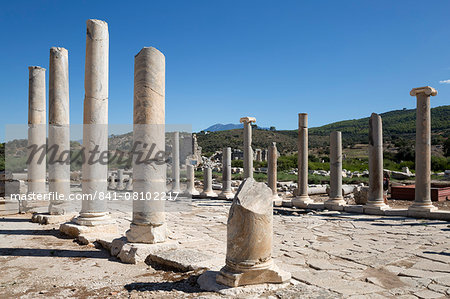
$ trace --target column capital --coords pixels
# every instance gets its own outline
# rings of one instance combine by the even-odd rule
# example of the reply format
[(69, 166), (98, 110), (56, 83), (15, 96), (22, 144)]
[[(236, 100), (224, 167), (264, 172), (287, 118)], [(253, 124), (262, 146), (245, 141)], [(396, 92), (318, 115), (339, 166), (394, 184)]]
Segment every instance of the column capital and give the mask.
[(241, 118), (240, 119), (240, 123), (249, 123), (256, 122), (256, 118), (252, 117), (243, 117)]
[(433, 88), (429, 86), (424, 86), (426, 87), (422, 87), (414, 88), (410, 91), (410, 95), (413, 96), (415, 96), (421, 93), (423, 93), (428, 96), (435, 96), (437, 95), (437, 91)]

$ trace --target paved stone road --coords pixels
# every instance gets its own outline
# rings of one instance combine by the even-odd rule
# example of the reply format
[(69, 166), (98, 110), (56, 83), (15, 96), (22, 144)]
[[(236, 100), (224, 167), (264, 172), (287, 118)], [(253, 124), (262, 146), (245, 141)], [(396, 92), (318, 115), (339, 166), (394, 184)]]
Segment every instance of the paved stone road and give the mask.
[[(306, 212), (302, 210), (279, 208), (274, 212), (274, 258), (279, 267), (292, 273), (297, 283), (290, 287), (264, 294), (283, 298), (308, 297), (385, 298), (439, 298), (450, 297), (450, 222), (396, 217), (384, 217), (333, 212)], [(182, 248), (201, 252), (216, 258), (212, 270), (218, 270), (224, 263), (226, 243), (226, 222), (230, 202), (218, 200), (194, 200), (192, 209), (170, 212), (167, 217), (172, 239), (178, 240)], [(136, 283), (136, 275), (130, 275), (128, 280), (115, 281), (115, 294), (126, 296), (133, 294), (139, 289), (138, 295), (154, 297), (165, 296), (181, 297), (214, 296), (204, 292), (195, 287), (167, 285), (165, 289), (155, 285), (147, 285), (141, 289)], [(112, 267), (118, 271), (124, 266), (130, 274), (134, 266), (139, 276), (146, 269), (150, 275), (146, 276), (150, 282), (157, 280), (161, 284), (169, 277), (160, 272), (137, 265), (125, 265), (112, 258), (107, 261), (101, 260), (104, 268)], [(125, 231), (130, 224), (129, 202), (115, 202), (110, 205), (113, 215), (118, 221), (121, 231)], [(17, 247), (13, 243), (15, 234), (11, 234), (7, 246), (0, 240), (1, 247)], [(63, 264), (67, 271), (75, 271), (71, 262)], [(0, 256), (14, 256), (14, 251), (7, 254), (0, 248)], [(99, 270), (97, 265), (86, 263), (86, 267)], [(47, 277), (46, 271), (41, 271), (40, 276)], [(55, 259), (53, 263), (61, 263), (62, 259)], [(8, 266), (17, 266), (11, 260)], [(26, 224), (37, 228), (37, 224)], [(57, 240), (67, 242), (72, 244), (70, 240)], [(0, 279), (1, 284), (8, 283)], [(4, 291), (0, 286), (0, 294)], [(84, 275), (90, 275), (88, 270)], [(70, 280), (70, 276), (63, 279)]]

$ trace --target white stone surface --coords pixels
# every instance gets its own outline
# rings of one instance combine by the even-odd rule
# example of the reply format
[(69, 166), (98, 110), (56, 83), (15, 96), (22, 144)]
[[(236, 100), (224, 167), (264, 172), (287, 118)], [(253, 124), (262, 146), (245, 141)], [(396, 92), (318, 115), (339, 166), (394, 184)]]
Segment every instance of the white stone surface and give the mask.
[(68, 59), (68, 52), (65, 48), (53, 47), (50, 50), (49, 79), (49, 101), (48, 154), (49, 161), (48, 170), (49, 191), (62, 196), (62, 200), (50, 200), (48, 212), (54, 215), (60, 215), (65, 214), (65, 204), (69, 200), (70, 190), (70, 130), (69, 126), (70, 122), (69, 114), (69, 82)]

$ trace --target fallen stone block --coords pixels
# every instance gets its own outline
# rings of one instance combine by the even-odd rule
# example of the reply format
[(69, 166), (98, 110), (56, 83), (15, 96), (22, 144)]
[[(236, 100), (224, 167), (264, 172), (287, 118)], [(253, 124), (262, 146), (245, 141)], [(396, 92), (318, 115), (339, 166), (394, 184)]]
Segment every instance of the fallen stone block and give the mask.
[(150, 244), (138, 243), (124, 243), (119, 252), (117, 256), (122, 262), (131, 264), (135, 264), (145, 262), (148, 256), (155, 253), (159, 251), (165, 251), (177, 248), (178, 247), (178, 243), (174, 241), (168, 241), (161, 243)]
[(32, 217), (31, 221), (35, 223), (44, 224), (42, 225), (51, 224), (55, 224), (64, 223), (70, 221), (77, 216), (77, 213), (73, 213), (61, 215), (51, 215), (47, 213), (43, 214), (39, 213), (35, 213)]
[(60, 232), (70, 237), (75, 238), (81, 235), (96, 235), (99, 237), (103, 234), (117, 234), (118, 230), (117, 225), (113, 224), (100, 225), (96, 226), (84, 226), (73, 223), (62, 223), (59, 228)]
[(214, 256), (200, 252), (195, 250), (187, 249), (175, 249), (177, 250), (158, 251), (149, 255), (146, 260), (146, 263), (152, 265), (156, 264), (157, 265), (164, 268), (175, 269), (183, 272), (194, 271), (202, 269), (210, 269), (212, 268), (219, 269), (225, 258), (224, 256), (218, 258)]

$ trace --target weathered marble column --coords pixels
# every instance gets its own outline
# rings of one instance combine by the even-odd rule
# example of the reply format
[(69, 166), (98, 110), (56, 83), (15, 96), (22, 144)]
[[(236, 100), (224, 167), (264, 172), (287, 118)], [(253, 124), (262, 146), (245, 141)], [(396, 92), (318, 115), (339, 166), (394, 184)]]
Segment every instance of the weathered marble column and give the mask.
[(161, 200), (154, 200), (155, 196), (161, 199), (161, 194), (166, 191), (166, 164), (164, 160), (165, 154), (165, 56), (152, 46), (141, 50), (135, 57), (134, 82), (134, 119), (133, 142), (136, 146), (136, 152), (146, 157), (153, 147), (153, 153), (150, 158), (155, 160), (150, 163), (139, 162), (139, 155), (133, 155), (133, 193), (153, 194), (151, 199), (133, 201), (133, 214), (132, 223), (126, 235), (129, 242), (146, 243), (159, 243), (167, 240), (167, 227), (165, 219), (165, 202)]
[(179, 158), (180, 160), (179, 139), (179, 132), (175, 132), (173, 133), (172, 146), (172, 179), (173, 179), (171, 192), (181, 192), (180, 185), (180, 163)]
[(272, 195), (273, 202), (275, 206), (281, 206), (282, 204), (282, 199), (278, 196), (277, 187), (277, 163), (278, 153), (277, 149), (276, 144), (274, 141), (270, 147), (269, 146), (268, 157), (268, 186), (271, 188), (273, 197)]
[(107, 199), (100, 200), (100, 196), (106, 196), (107, 188), (107, 161), (108, 141), (108, 71), (109, 39), (108, 26), (105, 21), (91, 19), (86, 22), (87, 26), (86, 43), (85, 78), (84, 118), (83, 123), (83, 147), (85, 151), (85, 155), (89, 157), (82, 166), (82, 192), (84, 196), (90, 196), (90, 198), (82, 201), (82, 207), (79, 215), (75, 220), (76, 224), (90, 226), (101, 225), (110, 223), (110, 218), (107, 211)]
[(430, 212), (438, 209), (432, 204), (431, 197), (431, 124), (430, 101), (430, 96), (436, 96), (437, 92), (435, 89), (429, 86), (411, 89), (410, 96), (416, 96), (417, 100), (416, 117), (416, 134), (415, 157), (415, 170), (416, 174), (415, 179), (415, 201), (409, 208), (410, 213), (419, 212)]
[(222, 179), (222, 191), (218, 196), (219, 198), (224, 199), (233, 199), (234, 195), (231, 188), (231, 148), (229, 147), (225, 147), (227, 148), (223, 148), (222, 159), (222, 166), (223, 170)]
[(227, 225), (227, 241), (226, 264), (220, 271), (216, 277), (216, 281), (221, 284), (233, 287), (244, 285), (267, 283), (282, 283), (288, 281), (291, 277), (290, 273), (280, 270), (273, 261), (272, 256), (273, 228), (273, 195), (272, 191), (266, 184), (257, 182), (252, 178), (247, 178), (241, 185), (233, 201), (229, 214)]
[(187, 174), (187, 179), (188, 179), (187, 183), (187, 187), (185, 193), (185, 194), (189, 196), (196, 196), (200, 194), (199, 191), (196, 190), (195, 185), (195, 170), (193, 165), (188, 164), (187, 166), (186, 164)]
[(305, 113), (298, 113), (298, 120), (299, 123), (298, 128), (298, 178), (298, 189), (296, 197), (291, 201), (295, 207), (305, 208), (309, 203), (313, 203), (313, 201), (308, 195), (308, 115)]
[(381, 214), (383, 210), (389, 209), (389, 206), (385, 204), (384, 200), (383, 181), (383, 146), (382, 123), (381, 116), (373, 112), (369, 120), (369, 186), (367, 203), (364, 207), (364, 211), (371, 213), (377, 213), (378, 210)]
[[(27, 176), (28, 184), (28, 194), (42, 194), (46, 193), (46, 100), (45, 69), (38, 66), (31, 66), (29, 69), (29, 98), (28, 121), (28, 160), (27, 166), (28, 172)], [(21, 201), (20, 212), (37, 212), (39, 207), (48, 204), (47, 202), (34, 200)]]
[(338, 207), (342, 206), (346, 204), (342, 194), (342, 139), (341, 132), (335, 131), (330, 134), (330, 190), (329, 199), (325, 201), (324, 206), (329, 209), (334, 209)]
[(244, 168), (244, 178), (251, 177), (253, 177), (253, 151), (251, 146), (252, 142), (252, 125), (251, 127), (252, 122), (256, 122), (256, 119), (253, 117), (241, 117), (240, 121), (244, 126), (244, 156), (243, 160)]
[(207, 166), (205, 167), (204, 168), (204, 183), (203, 190), (200, 194), (200, 197), (205, 198), (217, 197), (217, 194), (213, 191), (212, 186), (212, 171), (211, 167)]
[(121, 190), (123, 190), (125, 186), (124, 185), (124, 170), (122, 169), (118, 169), (117, 172), (117, 176), (118, 180), (116, 189), (120, 191)]
[(65, 48), (53, 47), (50, 50), (49, 79), (49, 114), (48, 149), (49, 191), (62, 196), (62, 200), (51, 200), (49, 206), (49, 214), (56, 215), (60, 215), (65, 214), (64, 204), (69, 201), (70, 189), (70, 144), (69, 111), (69, 91), (68, 68), (68, 52)]

